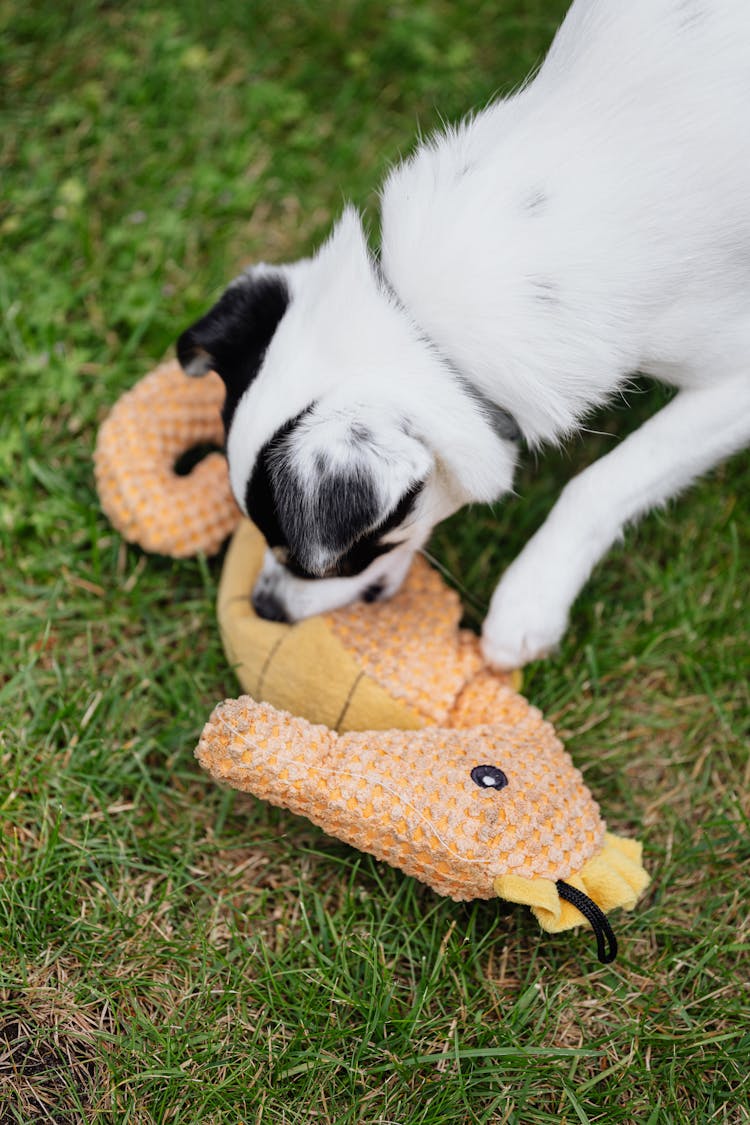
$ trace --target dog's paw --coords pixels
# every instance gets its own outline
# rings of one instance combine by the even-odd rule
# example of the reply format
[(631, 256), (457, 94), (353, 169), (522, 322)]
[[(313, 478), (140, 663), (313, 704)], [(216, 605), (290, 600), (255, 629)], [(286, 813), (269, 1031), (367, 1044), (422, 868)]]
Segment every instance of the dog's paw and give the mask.
[(518, 668), (547, 655), (557, 647), (565, 631), (567, 623), (567, 608), (561, 611), (560, 606), (537, 596), (520, 596), (512, 589), (510, 584), (501, 583), (492, 599), (489, 613), (483, 625), (481, 645), (484, 658), (489, 665), (499, 670)]

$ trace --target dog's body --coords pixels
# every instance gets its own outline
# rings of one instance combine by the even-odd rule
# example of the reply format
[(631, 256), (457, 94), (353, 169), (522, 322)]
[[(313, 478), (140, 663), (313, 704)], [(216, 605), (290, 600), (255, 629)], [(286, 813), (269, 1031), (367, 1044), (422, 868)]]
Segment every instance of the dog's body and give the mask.
[(435, 524), (466, 502), (495, 500), (510, 489), (516, 460), (516, 427), (531, 446), (559, 441), (640, 371), (677, 387), (679, 393), (657, 415), (567, 486), (550, 517), (505, 574), (493, 598), (482, 636), (486, 657), (498, 666), (515, 666), (541, 655), (561, 638), (572, 602), (594, 566), (626, 524), (750, 441), (750, 4), (737, 0), (575, 0), (540, 72), (523, 90), (425, 144), (389, 175), (382, 195), (381, 262), (370, 258), (357, 214), (348, 210), (319, 254), (292, 266), (256, 267), (237, 279), (212, 311), (182, 336), (178, 351), (186, 370), (197, 375), (214, 365), (227, 383), (227, 446), (233, 487), (239, 503), (260, 525), (272, 548), (255, 594), (260, 611), (295, 619), (361, 597), (389, 596)]

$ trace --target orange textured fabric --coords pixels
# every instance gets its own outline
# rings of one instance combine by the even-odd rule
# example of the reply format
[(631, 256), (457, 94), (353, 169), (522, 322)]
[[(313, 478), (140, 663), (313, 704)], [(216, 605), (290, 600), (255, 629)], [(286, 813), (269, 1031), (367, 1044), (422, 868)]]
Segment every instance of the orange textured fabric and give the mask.
[(222, 445), (224, 438), (220, 412), (224, 397), (223, 383), (213, 372), (198, 380), (187, 377), (176, 362), (160, 365), (120, 398), (100, 429), (94, 456), (96, 484), (103, 510), (122, 536), (146, 550), (178, 558), (216, 553), (238, 522), (240, 514), (230, 490), (225, 456), (217, 452), (210, 453), (183, 477), (174, 472), (178, 457), (204, 443)]
[[(325, 831), (421, 879), (439, 893), (457, 899), (496, 897), (495, 879), (510, 873), (526, 879), (564, 879), (581, 870), (603, 845), (605, 827), (593, 798), (549, 725), (534, 708), (509, 689), (502, 723), (459, 729), (430, 727), (414, 732), (353, 732), (341, 735), (245, 697), (218, 705), (206, 726), (196, 752), (200, 761), (215, 777), (307, 817)], [(482, 787), (483, 767), (496, 767), (508, 777), (505, 788)]]
[(419, 715), (424, 723), (445, 724), (458, 692), (482, 665), (477, 644), (463, 643), (458, 628), (462, 610), (459, 597), (421, 557), (417, 557), (402, 588), (392, 599), (373, 606), (357, 603), (326, 615), (333, 633), (353, 655), (365, 673), (387, 688), (392, 697), (405, 703)]

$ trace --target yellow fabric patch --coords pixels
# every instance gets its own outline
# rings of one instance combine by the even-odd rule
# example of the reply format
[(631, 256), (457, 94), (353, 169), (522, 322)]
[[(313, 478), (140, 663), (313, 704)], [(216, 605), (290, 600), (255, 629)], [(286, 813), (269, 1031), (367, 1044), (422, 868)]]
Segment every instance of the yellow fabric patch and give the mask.
[[(607, 832), (602, 850), (588, 860), (580, 871), (565, 880), (588, 896), (606, 913), (617, 908), (632, 910), (651, 880), (642, 865), (642, 844)], [(587, 923), (577, 909), (570, 903), (560, 898), (554, 883), (543, 879), (527, 880), (511, 874), (499, 876), (494, 883), (497, 894), (509, 901), (529, 906), (544, 930), (555, 933)]]

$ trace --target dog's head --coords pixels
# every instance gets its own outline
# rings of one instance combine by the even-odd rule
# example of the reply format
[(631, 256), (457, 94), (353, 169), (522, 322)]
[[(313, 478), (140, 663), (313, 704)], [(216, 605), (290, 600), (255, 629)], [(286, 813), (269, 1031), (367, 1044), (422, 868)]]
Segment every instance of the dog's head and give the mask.
[(224, 418), (231, 485), (239, 506), (263, 532), (269, 548), (252, 600), (261, 616), (293, 621), (361, 598), (369, 601), (392, 595), (402, 582), (414, 552), (424, 544), (433, 526), (469, 499), (491, 499), (510, 484), (513, 459), (508, 447), (455, 376), (446, 388), (444, 365), (383, 285), (369, 256), (358, 217), (349, 210), (317, 257), (289, 266), (251, 268), (231, 284), (213, 308), (178, 339), (178, 358), (189, 375), (202, 375), (213, 368), (226, 384)]

